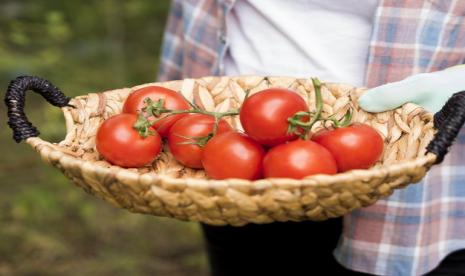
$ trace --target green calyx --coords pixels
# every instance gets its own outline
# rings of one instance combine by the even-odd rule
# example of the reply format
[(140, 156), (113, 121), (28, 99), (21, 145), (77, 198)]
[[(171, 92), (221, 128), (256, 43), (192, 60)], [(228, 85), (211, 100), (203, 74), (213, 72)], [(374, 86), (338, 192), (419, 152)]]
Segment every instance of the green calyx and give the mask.
[(337, 120), (333, 115), (323, 120), (328, 121), (330, 121), (331, 122), (333, 127), (336, 128), (340, 128), (348, 126), (351, 124), (352, 117), (352, 113), (353, 113), (351, 108), (349, 108), (342, 119), (341, 120)]
[(145, 117), (141, 114), (139, 114), (137, 120), (133, 126), (134, 129), (136, 129), (141, 137), (145, 138), (149, 136), (154, 134), (154, 132), (151, 128), (151, 126), (154, 124), (151, 122)]
[(292, 133), (297, 134), (300, 138), (305, 139), (309, 139), (311, 129), (316, 122), (321, 121), (324, 123), (327, 121), (331, 121), (334, 127), (336, 128), (348, 126), (351, 122), (352, 116), (352, 112), (350, 108), (341, 121), (334, 118), (334, 115), (326, 118), (322, 117), (323, 101), (321, 92), (321, 88), (323, 84), (316, 78), (311, 78), (315, 93), (315, 112), (307, 111), (309, 112), (304, 111), (296, 112), (293, 116), (288, 118), (289, 127), (288, 128), (288, 133)]
[(188, 140), (190, 141), (180, 142), (177, 144), (182, 145), (196, 145), (200, 147), (204, 147), (206, 144), (214, 135), (213, 131), (211, 132), (205, 136), (195, 137), (190, 137), (177, 134), (175, 134), (175, 135), (184, 139)]

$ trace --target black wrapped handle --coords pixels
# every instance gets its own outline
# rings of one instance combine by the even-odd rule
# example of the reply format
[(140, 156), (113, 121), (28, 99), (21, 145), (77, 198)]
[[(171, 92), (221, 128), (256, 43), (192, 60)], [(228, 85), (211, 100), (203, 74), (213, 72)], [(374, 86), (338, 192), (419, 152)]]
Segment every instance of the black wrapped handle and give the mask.
[(41, 95), (48, 102), (53, 105), (59, 107), (72, 106), (68, 104), (71, 98), (66, 97), (59, 89), (47, 80), (34, 76), (20, 76), (10, 82), (6, 92), (5, 99), (6, 107), (7, 105), (8, 124), (13, 131), (13, 139), (18, 143), (30, 137), (36, 137), (41, 133), (29, 121), (24, 112), (26, 91), (31, 90)]
[(442, 162), (450, 147), (452, 145), (465, 122), (465, 90), (454, 94), (449, 99), (442, 109), (434, 115), (434, 127), (438, 130), (435, 136), (427, 147), (427, 151), (435, 154), (437, 158), (435, 163), (438, 164)]

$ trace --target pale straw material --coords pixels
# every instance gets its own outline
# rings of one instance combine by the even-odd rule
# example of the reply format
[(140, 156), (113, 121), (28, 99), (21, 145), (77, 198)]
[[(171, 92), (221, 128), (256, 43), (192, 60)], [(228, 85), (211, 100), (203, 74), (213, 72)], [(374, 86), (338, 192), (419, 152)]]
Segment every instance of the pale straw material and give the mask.
[[(252, 94), (269, 87), (281, 87), (296, 90), (314, 110), (314, 90), (310, 79), (300, 79), (281, 77), (244, 76), (232, 78), (226, 77), (210, 77), (149, 84), (82, 96), (72, 99), (70, 103), (77, 108), (63, 108), (68, 133), (62, 142), (55, 144), (36, 138), (30, 138), (26, 141), (37, 150), (45, 161), (58, 168), (79, 187), (115, 205), (135, 212), (175, 218), (183, 220), (198, 221), (214, 225), (244, 225), (248, 223), (266, 223), (277, 221), (323, 220), (343, 215), (356, 208), (371, 205), (381, 198), (388, 196), (396, 189), (421, 180), (436, 158), (435, 154), (425, 153), (426, 146), (432, 140), (434, 133), (432, 114), (413, 104), (407, 104), (393, 111), (375, 114), (366, 113), (357, 107), (357, 99), (364, 90), (341, 84), (325, 84), (322, 90), (325, 115), (334, 114), (341, 119), (349, 107), (354, 108), (353, 121), (369, 124), (380, 132), (385, 142), (385, 149), (381, 162), (369, 170), (355, 170), (335, 175), (315, 175), (302, 180), (286, 179), (265, 179), (254, 181), (232, 179), (219, 181), (208, 179), (203, 171), (188, 169), (176, 162), (165, 147), (160, 157), (150, 166), (137, 169), (125, 169), (111, 165), (101, 159), (95, 148), (95, 135), (100, 124), (109, 117), (121, 112), (125, 98), (135, 89), (151, 85), (163, 86), (180, 92), (187, 98), (206, 110), (225, 111), (239, 108), (247, 92)], [(242, 130), (238, 116), (227, 120), (237, 129)], [(322, 128), (320, 123), (315, 129)]]

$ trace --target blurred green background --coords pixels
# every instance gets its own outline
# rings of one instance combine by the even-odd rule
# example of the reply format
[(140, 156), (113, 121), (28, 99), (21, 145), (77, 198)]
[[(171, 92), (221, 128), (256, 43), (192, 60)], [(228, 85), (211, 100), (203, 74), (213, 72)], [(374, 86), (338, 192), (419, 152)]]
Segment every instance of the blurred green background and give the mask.
[[(0, 137), (0, 275), (207, 275), (207, 262), (200, 230), (197, 224), (134, 214), (115, 208), (77, 188), (58, 171), (42, 163), (37, 154), (25, 143), (17, 144), (12, 141), (10, 129), (6, 125), (6, 111), (3, 103), (0, 108), (2, 124)], [(91, 92), (127, 87), (155, 80), (163, 30), (169, 6), (169, 0), (68, 0), (64, 1), (48, 0), (0, 0), (0, 84), (4, 92), (10, 80), (21, 74), (34, 74), (50, 80), (70, 97)], [(60, 141), (64, 136), (64, 121), (60, 110), (49, 106), (39, 97), (31, 94), (27, 98), (27, 115), (41, 131), (41, 138), (51, 141)]]

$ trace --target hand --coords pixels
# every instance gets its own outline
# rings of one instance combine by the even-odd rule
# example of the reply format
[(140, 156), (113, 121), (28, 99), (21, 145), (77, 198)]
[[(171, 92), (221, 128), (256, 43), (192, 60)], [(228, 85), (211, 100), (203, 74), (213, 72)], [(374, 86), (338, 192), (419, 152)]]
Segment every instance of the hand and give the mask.
[(359, 106), (366, 111), (371, 112), (381, 112), (394, 109), (401, 106), (407, 102), (411, 102), (423, 107), (428, 111), (435, 113), (440, 110), (450, 96), (459, 91), (465, 90), (465, 65), (457, 65), (444, 70), (431, 73), (424, 73), (411, 76), (401, 81), (386, 84), (369, 90), (359, 98)]

